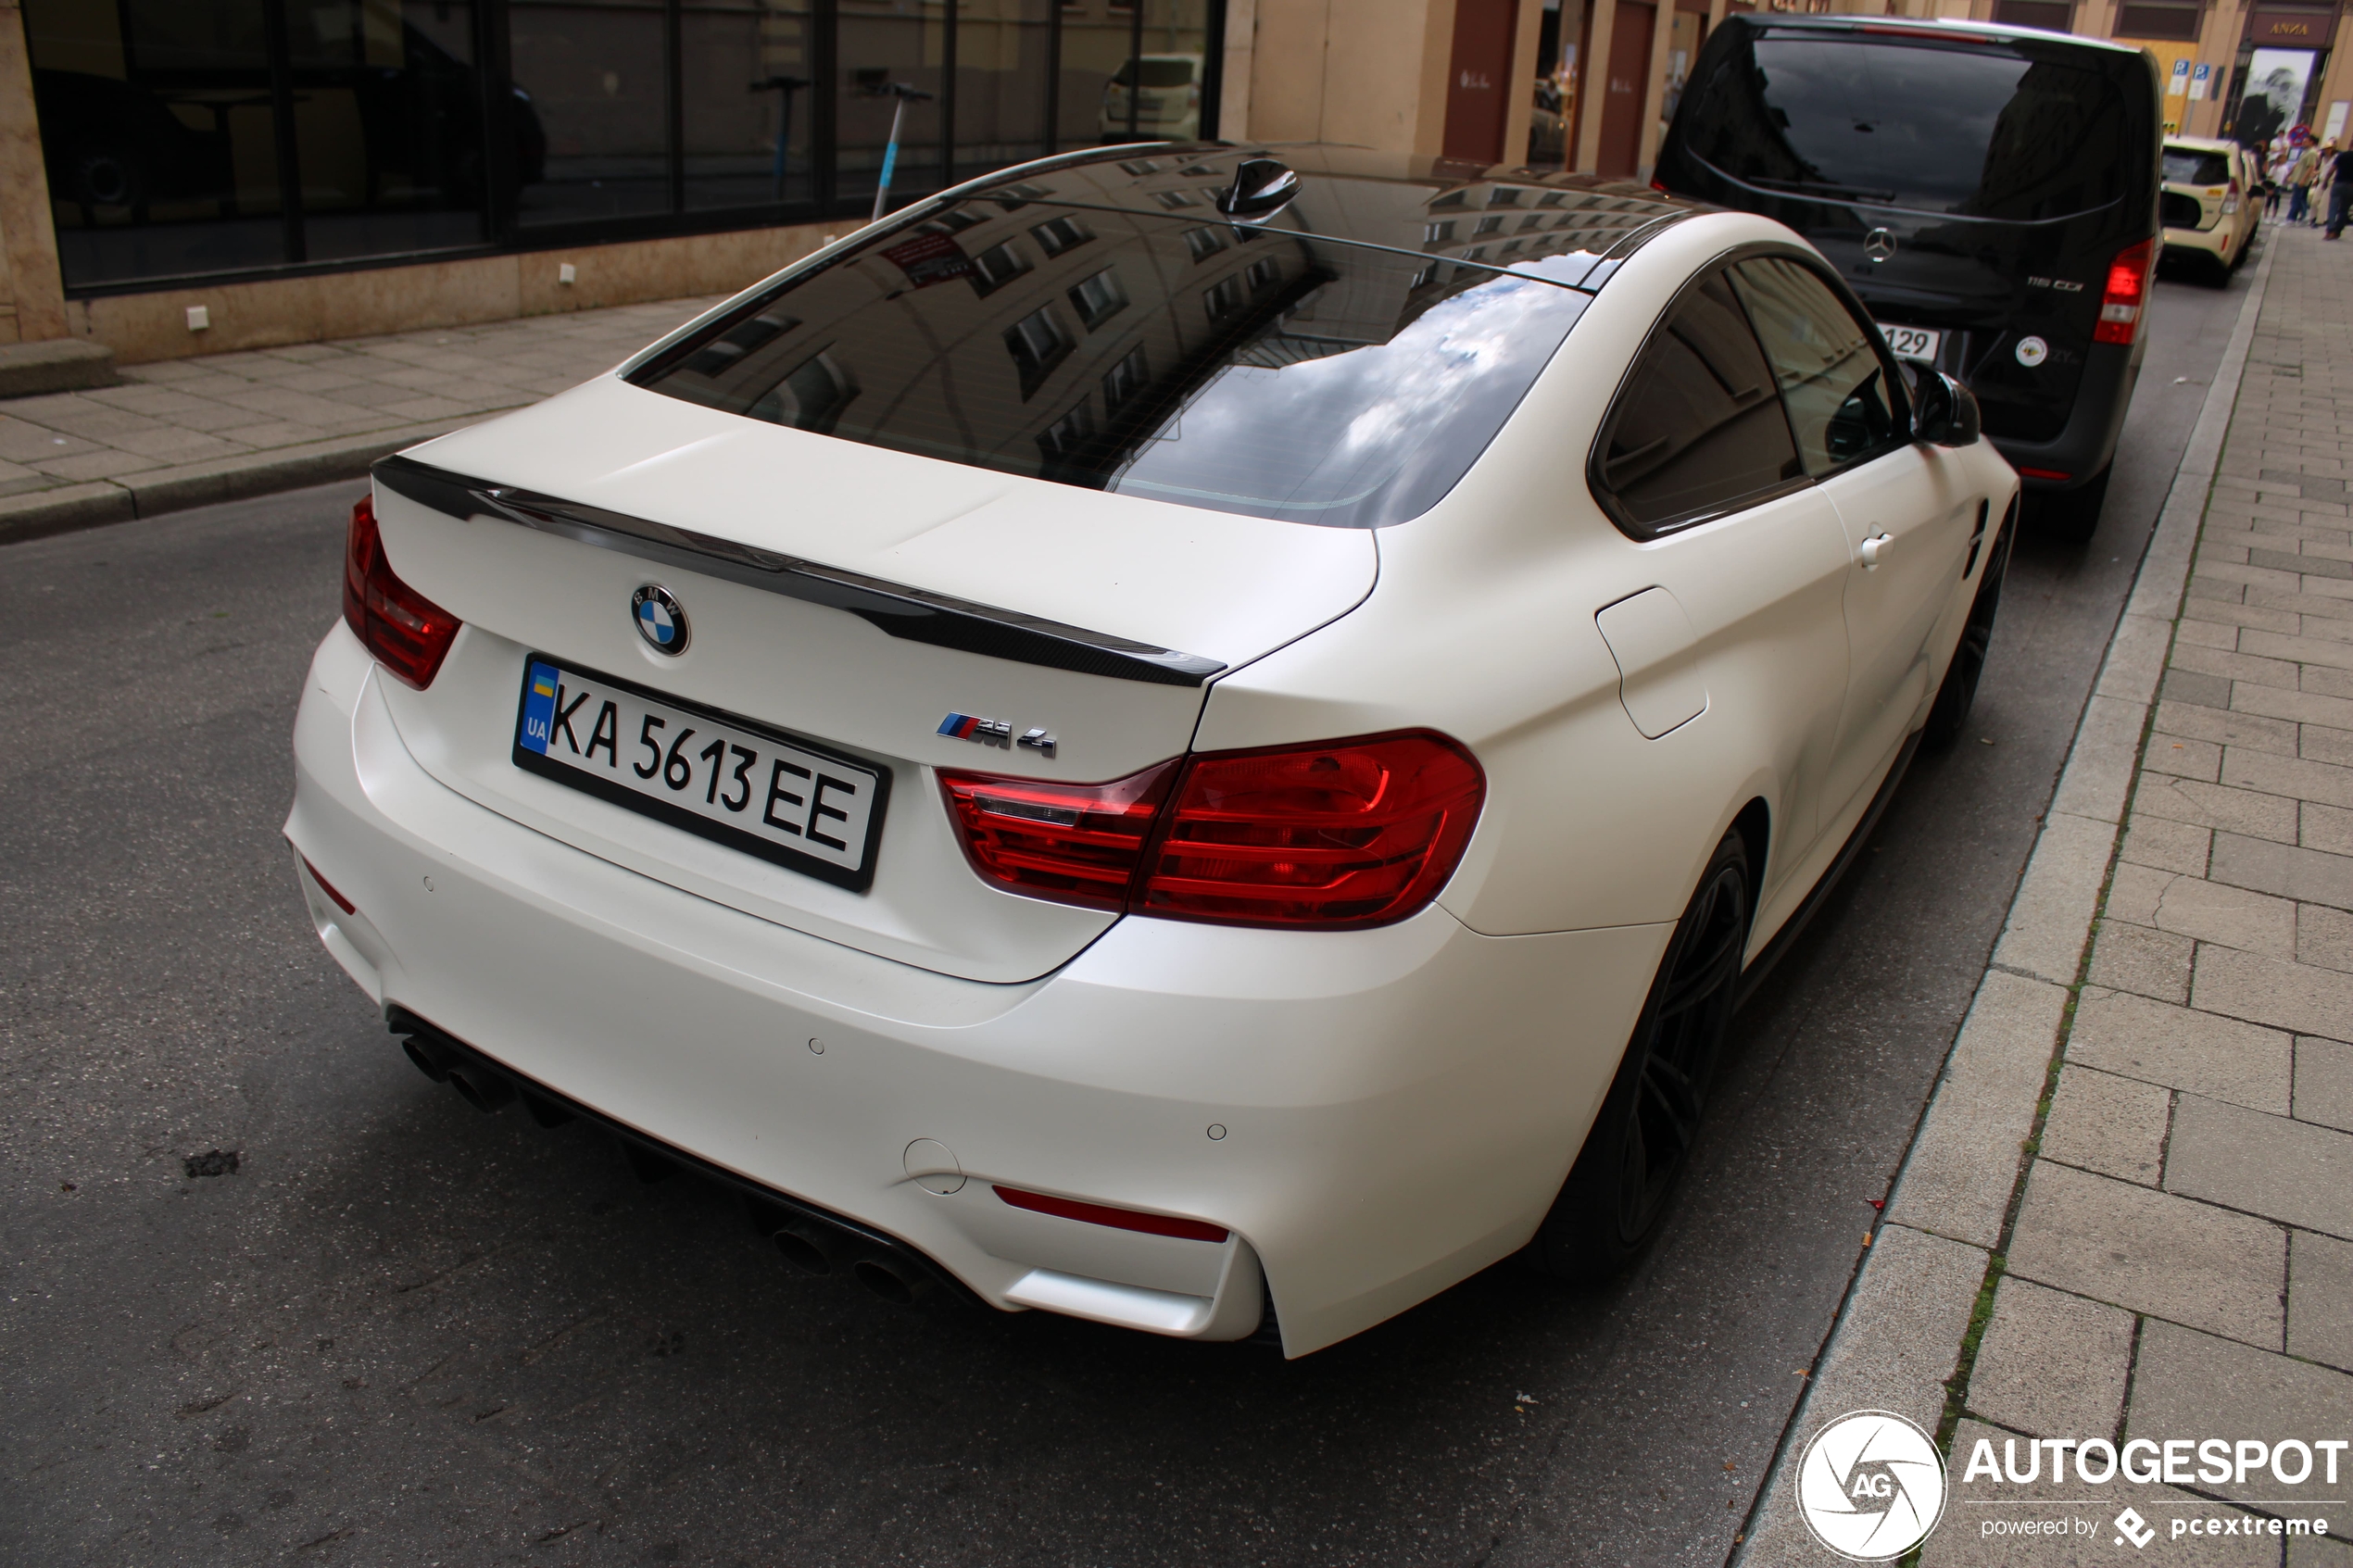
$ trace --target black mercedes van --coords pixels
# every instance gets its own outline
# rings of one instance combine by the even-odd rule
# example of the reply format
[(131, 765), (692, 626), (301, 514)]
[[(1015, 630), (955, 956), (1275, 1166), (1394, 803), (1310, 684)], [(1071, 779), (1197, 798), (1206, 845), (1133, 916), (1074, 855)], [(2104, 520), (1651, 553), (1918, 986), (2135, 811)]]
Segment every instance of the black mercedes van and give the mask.
[(2148, 290), (2160, 241), (2160, 93), (2152, 58), (2142, 50), (2037, 30), (1891, 18), (1732, 14), (1705, 44), (1659, 156), (1655, 181), (1663, 190), (1771, 217), (1806, 235), (1841, 271), (1875, 315), (1898, 356), (1926, 361), (1968, 383), (1980, 401), (1985, 432), (2023, 477), (2050, 532), (2083, 537), (2095, 527), (2119, 434), (2145, 350)]

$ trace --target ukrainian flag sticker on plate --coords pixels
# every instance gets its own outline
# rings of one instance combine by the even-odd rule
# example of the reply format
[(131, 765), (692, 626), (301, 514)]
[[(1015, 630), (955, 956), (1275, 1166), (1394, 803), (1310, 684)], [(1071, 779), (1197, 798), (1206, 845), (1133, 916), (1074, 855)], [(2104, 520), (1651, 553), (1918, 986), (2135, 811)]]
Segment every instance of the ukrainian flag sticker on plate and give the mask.
[(531, 667), (525, 693), (521, 734), (521, 745), (533, 751), (545, 754), (547, 748), (559, 684), (558, 671), (550, 665), (535, 661)]

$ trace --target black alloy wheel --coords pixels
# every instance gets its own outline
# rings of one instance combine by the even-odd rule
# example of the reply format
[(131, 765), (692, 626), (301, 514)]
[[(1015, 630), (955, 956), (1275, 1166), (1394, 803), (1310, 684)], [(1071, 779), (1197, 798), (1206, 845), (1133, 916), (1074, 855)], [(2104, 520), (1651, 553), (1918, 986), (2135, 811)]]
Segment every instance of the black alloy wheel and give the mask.
[(1745, 843), (1735, 830), (1721, 839), (1683, 916), (1679, 921), (1615, 1078), (1591, 1133), (1531, 1249), (1531, 1261), (1556, 1277), (1597, 1283), (1625, 1269), (1653, 1238), (1698, 1135), (1705, 1101), (1736, 1001), (1751, 922), (1751, 881)]
[(2014, 524), (2007, 517), (1987, 561), (1960, 638), (1923, 730), (1922, 745), (1932, 751), (1947, 748), (1957, 740), (1968, 720), (1988, 653), (2014, 533)]

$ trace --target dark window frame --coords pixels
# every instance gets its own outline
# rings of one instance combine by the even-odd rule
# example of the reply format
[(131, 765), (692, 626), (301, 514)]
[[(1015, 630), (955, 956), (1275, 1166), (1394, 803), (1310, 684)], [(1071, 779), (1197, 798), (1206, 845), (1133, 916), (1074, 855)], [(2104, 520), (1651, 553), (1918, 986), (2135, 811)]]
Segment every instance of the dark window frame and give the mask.
[[(1586, 462), (1587, 487), (1596, 503), (1619, 532), (1637, 544), (1650, 544), (1754, 508), (1818, 484), (1817, 477), (1804, 473), (1796, 432), (1776, 378), (1773, 388), (1775, 406), (1780, 408), (1793, 456), (1802, 470), (1797, 475), (1728, 502), (1646, 522), (1635, 518), (1619, 498), (1604, 471), (1608, 442), (1655, 345), (1689, 298), (1712, 278), (1726, 277), (1734, 263), (1755, 257), (1804, 257), (1788, 247), (1768, 244), (1743, 245), (1718, 256), (1693, 272), (1659, 312), (1624, 371), (1597, 428)], [(1769, 373), (1771, 361), (1734, 287), (1731, 293)]]
[[(1916, 444), (1912, 433), (1912, 383), (1877, 329), (1876, 319), (1843, 279), (1813, 255), (1769, 247), (1752, 255), (1736, 256), (1725, 265), (1755, 259), (1782, 259), (1793, 263), (1822, 282), (1861, 331), (1864, 341), (1880, 363), (1889, 399), (1891, 435), (1883, 445), (1853, 455), (1823, 473), (1810, 476), (1818, 483), (1831, 480)], [(1771, 351), (1751, 317), (1751, 325), (1770, 366)], [(1797, 439), (1796, 420), (1788, 410), (1785, 394), (1781, 398), (1793, 440)], [(1805, 458), (1802, 439), (1797, 443), (1801, 460)]]

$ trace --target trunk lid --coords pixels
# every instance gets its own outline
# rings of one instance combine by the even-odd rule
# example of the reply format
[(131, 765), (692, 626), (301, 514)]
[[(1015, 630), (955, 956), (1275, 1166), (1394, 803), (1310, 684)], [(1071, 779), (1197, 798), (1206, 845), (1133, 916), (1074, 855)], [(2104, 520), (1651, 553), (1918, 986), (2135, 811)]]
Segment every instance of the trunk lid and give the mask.
[[(480, 804), (581, 848), (760, 917), (946, 973), (1002, 983), (1030, 979), (1067, 960), (1116, 918), (987, 888), (968, 869), (932, 773), (942, 767), (1076, 782), (1116, 779), (1187, 750), (1211, 679), (1348, 612), (1374, 585), (1378, 551), (1370, 530), (1316, 527), (1076, 488), (742, 419), (606, 377), (530, 408), (416, 447), (379, 470), (376, 504), (388, 562), (403, 579), (467, 623), (442, 672), (424, 693), (379, 680), (405, 744), (434, 777)], [(849, 753), (891, 775), (872, 884), (858, 892), (798, 873), (516, 767), (510, 759), (525, 664), (531, 653)], [(692, 627), (683, 654), (664, 656), (637, 634), (631, 596), (648, 583), (673, 594)], [(950, 713), (1002, 721), (1004, 736), (940, 734)], [(1052, 751), (1010, 744), (1031, 729), (1052, 734)]]

